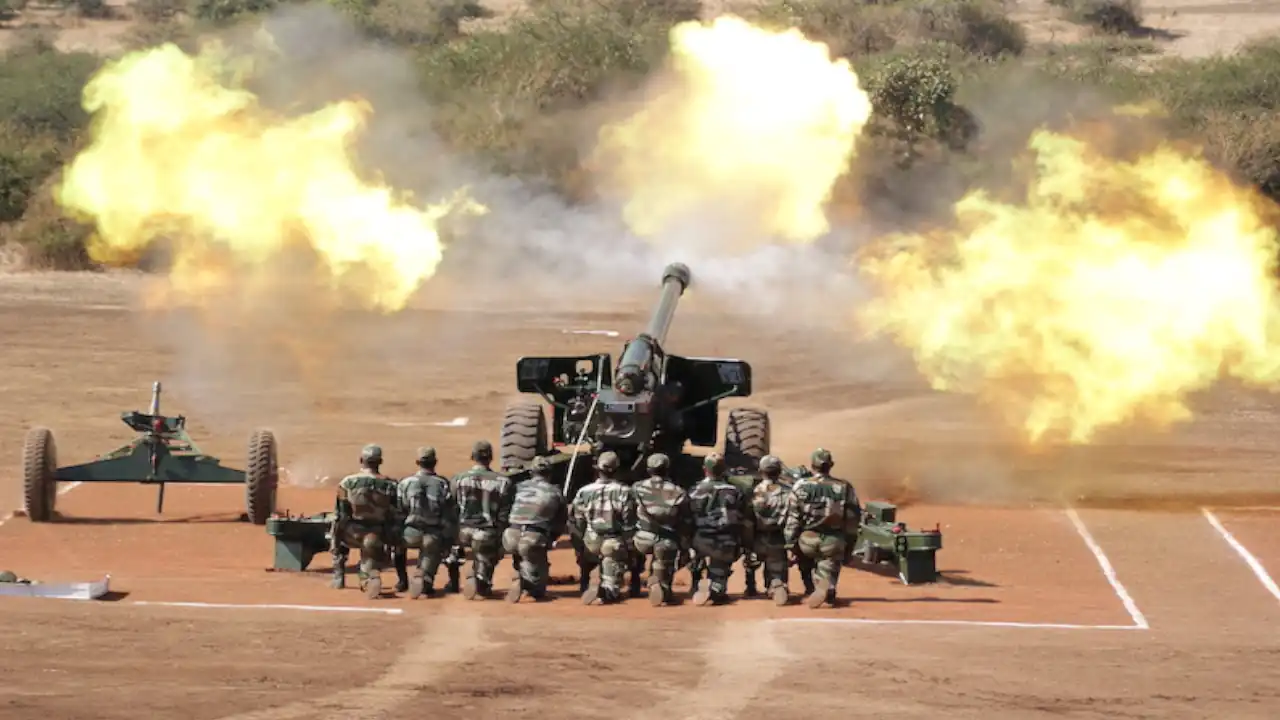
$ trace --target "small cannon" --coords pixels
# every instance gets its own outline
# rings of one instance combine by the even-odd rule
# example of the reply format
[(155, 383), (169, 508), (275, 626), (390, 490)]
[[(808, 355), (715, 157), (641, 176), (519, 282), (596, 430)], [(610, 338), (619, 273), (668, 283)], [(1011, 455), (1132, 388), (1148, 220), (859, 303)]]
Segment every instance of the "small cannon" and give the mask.
[(238, 470), (222, 466), (218, 458), (203, 453), (186, 433), (186, 417), (160, 415), (161, 382), (154, 382), (150, 412), (126, 411), (121, 413), (121, 420), (139, 435), (130, 442), (87, 463), (58, 467), (55, 439), (51, 430), (39, 426), (28, 431), (23, 450), (24, 511), (32, 522), (49, 522), (54, 519), (58, 483), (127, 482), (158, 485), (157, 514), (162, 513), (166, 483), (243, 484), (245, 488), (247, 519), (254, 524), (263, 525), (274, 512), (278, 481), (277, 445), (273, 434), (270, 430), (257, 430), (251, 434), (248, 446), (248, 470)]

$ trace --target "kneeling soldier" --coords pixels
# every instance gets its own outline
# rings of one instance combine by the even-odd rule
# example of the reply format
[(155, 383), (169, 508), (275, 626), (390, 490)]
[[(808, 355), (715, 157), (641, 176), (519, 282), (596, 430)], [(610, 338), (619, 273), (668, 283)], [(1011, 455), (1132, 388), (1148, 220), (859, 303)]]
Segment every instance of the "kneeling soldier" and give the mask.
[(526, 591), (536, 600), (542, 600), (545, 596), (549, 573), (548, 550), (564, 531), (567, 520), (567, 508), (560, 489), (550, 482), (550, 463), (546, 457), (539, 456), (532, 461), (531, 478), (517, 484), (508, 526), (503, 535), (503, 545), (506, 551), (519, 558), (519, 569), (506, 596), (508, 602), (517, 602)]
[[(437, 456), (433, 447), (421, 447), (417, 453), (418, 472), (401, 480), (399, 484), (400, 507), (405, 516), (402, 532), (402, 542), (396, 552), (397, 592), (403, 592), (408, 589), (410, 598), (434, 595), (434, 579), (443, 557), (457, 536), (458, 506), (448, 479), (435, 472)], [(408, 548), (417, 548), (420, 576), (410, 579), (407, 572)]]

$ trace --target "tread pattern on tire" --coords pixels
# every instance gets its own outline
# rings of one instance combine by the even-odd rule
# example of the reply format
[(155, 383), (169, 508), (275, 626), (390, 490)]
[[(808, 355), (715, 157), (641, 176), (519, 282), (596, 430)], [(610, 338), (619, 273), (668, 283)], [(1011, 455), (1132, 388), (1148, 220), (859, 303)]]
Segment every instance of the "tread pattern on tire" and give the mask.
[(47, 522), (51, 520), (55, 509), (56, 493), (56, 482), (52, 476), (52, 471), (56, 466), (56, 445), (52, 432), (46, 428), (34, 428), (28, 432), (24, 443), (23, 458), (24, 486), (24, 508), (31, 522)]
[(273, 433), (267, 430), (258, 430), (252, 434), (249, 442), (248, 461), (246, 472), (246, 508), (249, 521), (256, 525), (264, 525), (275, 510), (276, 489), (278, 484), (278, 473), (276, 443)]
[(505, 410), (500, 439), (500, 462), (502, 466), (518, 463), (523, 467), (528, 467), (535, 456), (548, 454), (549, 446), (545, 415), (541, 405), (533, 403), (523, 403), (510, 406)]
[(730, 468), (741, 467), (754, 472), (761, 458), (769, 454), (771, 441), (769, 416), (766, 411), (750, 408), (735, 408), (729, 412), (725, 430), (725, 461)]

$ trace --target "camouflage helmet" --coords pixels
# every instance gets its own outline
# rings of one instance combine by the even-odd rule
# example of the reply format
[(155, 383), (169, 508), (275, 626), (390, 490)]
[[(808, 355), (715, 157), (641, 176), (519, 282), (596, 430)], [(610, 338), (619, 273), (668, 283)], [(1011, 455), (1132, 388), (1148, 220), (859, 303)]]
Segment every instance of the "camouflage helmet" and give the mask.
[(545, 456), (537, 456), (532, 461), (531, 466), (531, 470), (533, 474), (540, 477), (544, 477), (549, 474), (551, 466), (551, 462), (549, 458)]
[(825, 471), (830, 469), (834, 464), (832, 455), (829, 450), (822, 448), (818, 448), (811, 454), (811, 467), (817, 471)]
[(13, 571), (5, 570), (0, 572), (0, 583), (15, 583), (18, 581), (18, 577)]
[(416, 459), (417, 463), (422, 466), (434, 466), (437, 461), (437, 452), (435, 448), (430, 446), (418, 447)]
[(481, 440), (474, 443), (470, 457), (473, 460), (479, 462), (488, 462), (492, 461), (493, 455), (493, 449), (491, 443), (485, 440)]
[(653, 453), (647, 460), (646, 465), (649, 472), (655, 474), (668, 472), (670, 465), (670, 459), (666, 454), (660, 453)]
[(714, 475), (718, 476), (725, 472), (726, 468), (726, 463), (723, 455), (717, 452), (711, 452), (705, 458), (703, 464), (704, 470), (708, 471)]
[(762, 474), (771, 477), (775, 477), (779, 475), (782, 469), (782, 465), (781, 461), (778, 457), (771, 455), (765, 455), (759, 462), (759, 469)]
[(620, 459), (616, 452), (610, 451), (604, 451), (598, 458), (596, 468), (604, 472), (609, 473), (617, 471), (620, 466)]
[(360, 458), (362, 464), (380, 464), (383, 459), (383, 452), (381, 446), (374, 444), (367, 444), (362, 448)]

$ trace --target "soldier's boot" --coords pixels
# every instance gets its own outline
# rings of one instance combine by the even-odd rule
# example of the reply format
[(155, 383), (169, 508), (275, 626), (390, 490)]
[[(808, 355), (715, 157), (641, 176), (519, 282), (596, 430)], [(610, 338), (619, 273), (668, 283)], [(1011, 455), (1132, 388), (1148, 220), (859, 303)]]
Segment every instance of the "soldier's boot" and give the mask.
[(789, 594), (786, 584), (781, 580), (775, 578), (771, 583), (769, 593), (775, 605), (781, 607), (789, 604)]
[(521, 578), (517, 576), (512, 579), (510, 586), (506, 594), (505, 598), (508, 603), (518, 603), (524, 593), (525, 585)]
[(809, 608), (814, 609), (821, 607), (822, 604), (827, 601), (831, 588), (828, 580), (824, 578), (818, 578), (815, 583), (813, 590), (806, 599), (806, 603)]
[(636, 569), (631, 572), (629, 592), (630, 597), (635, 598), (643, 597), (641, 571)]
[(600, 588), (599, 592), (599, 596), (602, 603), (607, 605), (620, 603), (622, 600), (622, 594), (620, 588), (613, 586), (605, 586)]
[(710, 603), (712, 594), (710, 586), (711, 584), (709, 579), (696, 578), (694, 586), (693, 602), (697, 606), (705, 606)]
[(601, 589), (597, 583), (591, 583), (582, 591), (581, 600), (583, 605), (590, 605), (596, 601), (600, 597)]
[(659, 607), (668, 601), (667, 593), (660, 583), (652, 582), (649, 587), (648, 594), (649, 604), (654, 607)]
[(759, 594), (756, 580), (757, 575), (755, 570), (746, 570), (744, 598), (756, 598)]
[(345, 588), (345, 568), (343, 564), (337, 563), (332, 572), (332, 577), (330, 585), (331, 588), (340, 590)]
[(488, 595), (489, 589), (473, 572), (467, 579), (463, 586), (462, 593), (463, 597), (468, 600), (473, 600), (478, 597), (483, 598)]
[(444, 593), (458, 593), (460, 590), (460, 569), (456, 566), (451, 565), (447, 567), (448, 581), (444, 589)]
[(397, 576), (397, 581), (395, 588), (395, 593), (404, 593), (410, 589), (410, 580), (407, 570), (407, 553), (397, 552), (394, 556), (393, 560), (395, 569)]

